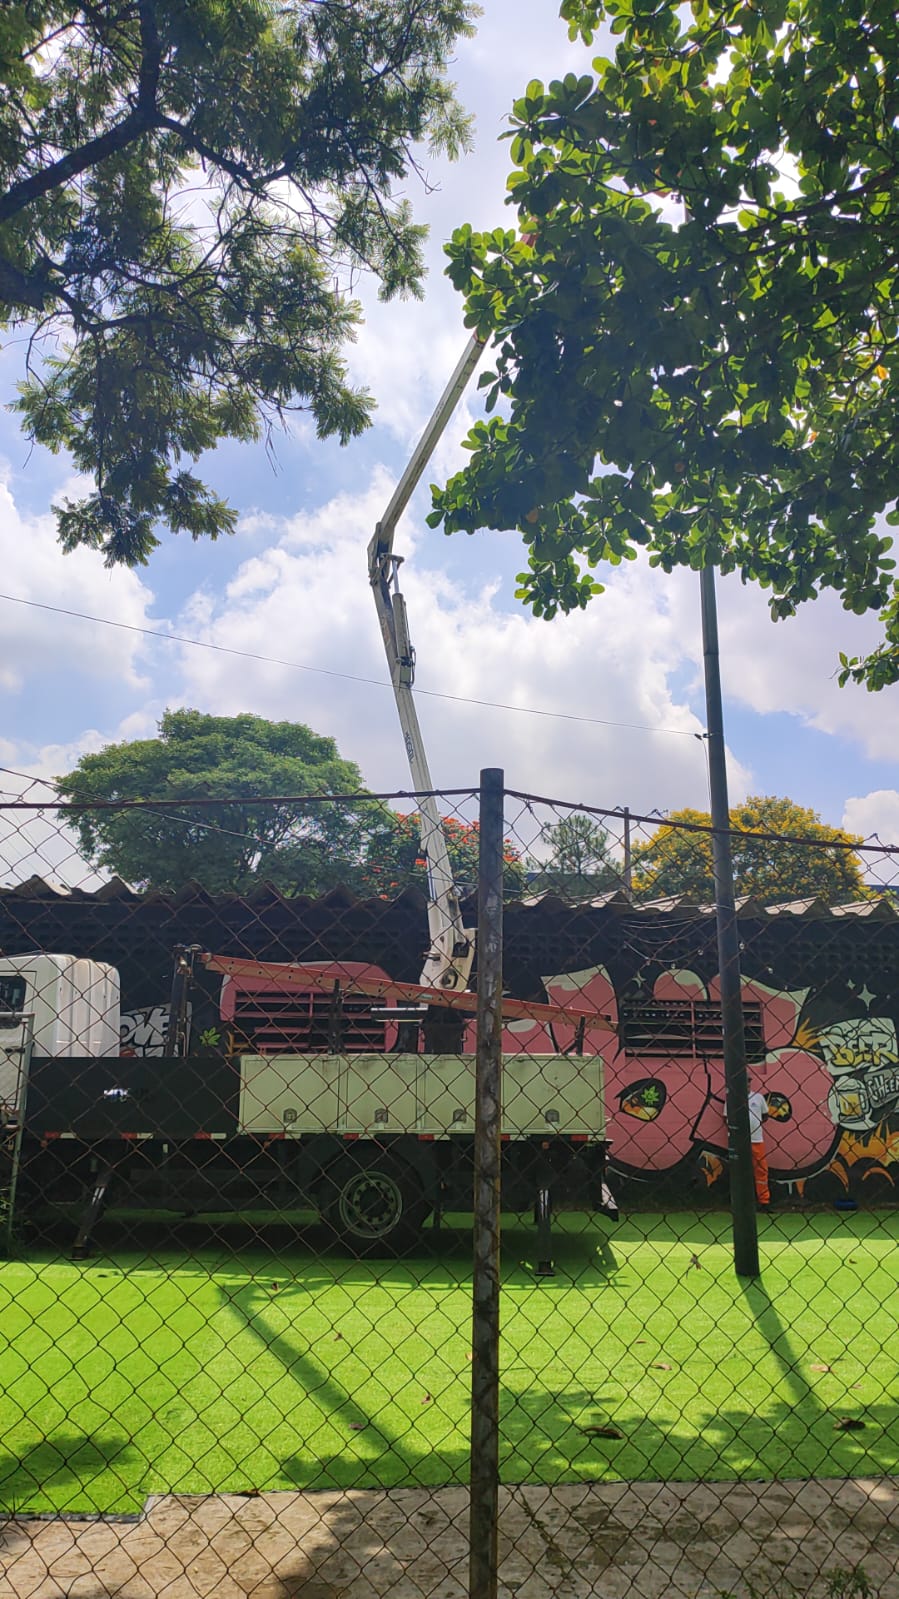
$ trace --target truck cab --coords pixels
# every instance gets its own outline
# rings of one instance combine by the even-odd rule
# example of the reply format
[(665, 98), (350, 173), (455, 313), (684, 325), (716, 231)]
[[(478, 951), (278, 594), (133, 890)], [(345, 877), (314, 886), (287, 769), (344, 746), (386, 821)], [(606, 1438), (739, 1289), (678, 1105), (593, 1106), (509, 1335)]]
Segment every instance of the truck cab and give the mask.
[(112, 1056), (119, 1051), (119, 976), (111, 965), (70, 955), (36, 952), (0, 958), (0, 1112), (6, 1121), (14, 1120), (19, 1113), (31, 1053), (52, 1057)]

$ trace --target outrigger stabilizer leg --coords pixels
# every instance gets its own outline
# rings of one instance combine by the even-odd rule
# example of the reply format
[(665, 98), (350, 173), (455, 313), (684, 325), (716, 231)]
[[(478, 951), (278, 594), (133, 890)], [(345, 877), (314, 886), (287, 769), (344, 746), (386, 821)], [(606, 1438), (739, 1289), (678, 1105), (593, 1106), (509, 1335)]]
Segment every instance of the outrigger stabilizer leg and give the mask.
[(105, 1207), (115, 1167), (110, 1163), (101, 1168), (97, 1175), (86, 1205), (82, 1214), (78, 1230), (72, 1249), (71, 1258), (76, 1261), (86, 1260), (89, 1256), (93, 1230), (100, 1218)]

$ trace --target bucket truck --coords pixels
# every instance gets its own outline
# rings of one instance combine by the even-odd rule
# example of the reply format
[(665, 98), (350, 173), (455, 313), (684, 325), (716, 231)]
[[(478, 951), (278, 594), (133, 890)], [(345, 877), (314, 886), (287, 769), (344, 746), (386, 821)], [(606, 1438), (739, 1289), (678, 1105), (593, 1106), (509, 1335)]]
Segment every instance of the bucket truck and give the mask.
[[(475, 1057), (464, 1051), (464, 1025), (477, 1008), (470, 986), (476, 931), (465, 924), (412, 694), (415, 664), (394, 544), (396, 526), (479, 359), (481, 346), (473, 337), (461, 358), (368, 546), (368, 567), (419, 812), (429, 883), (428, 944), (419, 984), (398, 983), (380, 968), (349, 961), (268, 963), (191, 947), (177, 950), (166, 1040), (157, 1056), (118, 1055), (76, 1036), (18, 1053), (14, 1094), (11, 1069), (5, 1145), (11, 1167), (9, 1226), (18, 1186), (21, 1208), (84, 1194), (74, 1249), (77, 1258), (87, 1254), (94, 1229), (109, 1202), (182, 1211), (317, 1208), (333, 1235), (356, 1255), (415, 1247), (427, 1216), (471, 1209), (473, 1163)], [(537, 1200), (538, 1233), (547, 1238), (550, 1185), (554, 1206), (615, 1212), (607, 1181), (603, 1055), (582, 1049), (585, 1026), (614, 1040), (615, 1024), (587, 1004), (551, 1004), (505, 997), (502, 1010), (512, 1048), (504, 1055), (502, 1199), (505, 1210), (526, 1210)], [(560, 1022), (581, 1043), (546, 1055), (515, 1050), (516, 1027), (551, 1037)], [(40, 1010), (42, 984), (32, 969), (18, 981), (12, 1025)], [(457, 1018), (456, 1041), (450, 1050), (435, 1044), (434, 1015)], [(213, 1026), (201, 1023), (203, 978), (215, 978)], [(116, 974), (100, 967), (89, 979), (109, 986)], [(0, 981), (12, 972), (11, 964), (0, 959)]]
[(458, 893), (454, 882), (448, 846), (437, 803), (412, 692), (415, 673), (415, 654), (410, 637), (405, 601), (399, 586), (399, 569), (404, 558), (394, 553), (394, 536), (399, 521), (481, 356), (483, 345), (473, 336), (455, 369), (422, 436), (407, 465), (368, 546), (368, 568), (413, 785), (419, 797), (422, 849), (427, 862), (429, 945), (420, 982), (425, 986), (450, 991), (468, 988), (475, 949), (475, 930), (464, 926)]

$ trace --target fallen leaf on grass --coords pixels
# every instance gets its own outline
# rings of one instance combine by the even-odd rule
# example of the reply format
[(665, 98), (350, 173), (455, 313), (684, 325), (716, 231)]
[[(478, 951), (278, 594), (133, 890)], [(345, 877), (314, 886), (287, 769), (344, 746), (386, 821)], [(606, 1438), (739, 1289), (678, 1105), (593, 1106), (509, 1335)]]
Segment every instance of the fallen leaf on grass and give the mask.
[(365, 1424), (360, 1422), (351, 1422), (349, 1424), (350, 1430), (364, 1430)]
[(590, 1424), (579, 1429), (586, 1434), (615, 1439), (621, 1439), (625, 1436), (620, 1430), (613, 1426), (604, 1424)]
[(669, 1363), (661, 1362), (655, 1362), (653, 1365), (653, 1369), (669, 1370), (673, 1369)]
[(831, 1371), (832, 1367), (827, 1364), (813, 1364), (809, 1367), (812, 1371), (825, 1373)]
[(834, 1430), (847, 1431), (863, 1430), (865, 1426), (865, 1422), (859, 1418), (851, 1417), (840, 1417), (834, 1424)]
[(427, 1404), (431, 1402), (432, 1396), (428, 1393), (426, 1393), (421, 1400), (421, 1404)]
[(343, 1339), (343, 1333), (339, 1332), (335, 1332), (333, 1336), (335, 1341)]

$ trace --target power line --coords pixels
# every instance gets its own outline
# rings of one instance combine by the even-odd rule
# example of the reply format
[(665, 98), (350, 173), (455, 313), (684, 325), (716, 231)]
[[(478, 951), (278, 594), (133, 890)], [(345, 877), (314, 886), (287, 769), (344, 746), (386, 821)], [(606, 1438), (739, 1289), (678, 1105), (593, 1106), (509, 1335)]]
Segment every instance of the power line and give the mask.
[[(287, 668), (381, 688), (391, 688), (391, 684), (383, 680), (310, 665), (185, 636), (102, 617), (21, 597), (0, 593), (1, 600), (158, 639), (268, 664), (277, 664)], [(698, 737), (693, 730), (638, 724), (488, 700), (416, 687), (417, 695), (450, 702), (584, 724), (686, 737)]]

